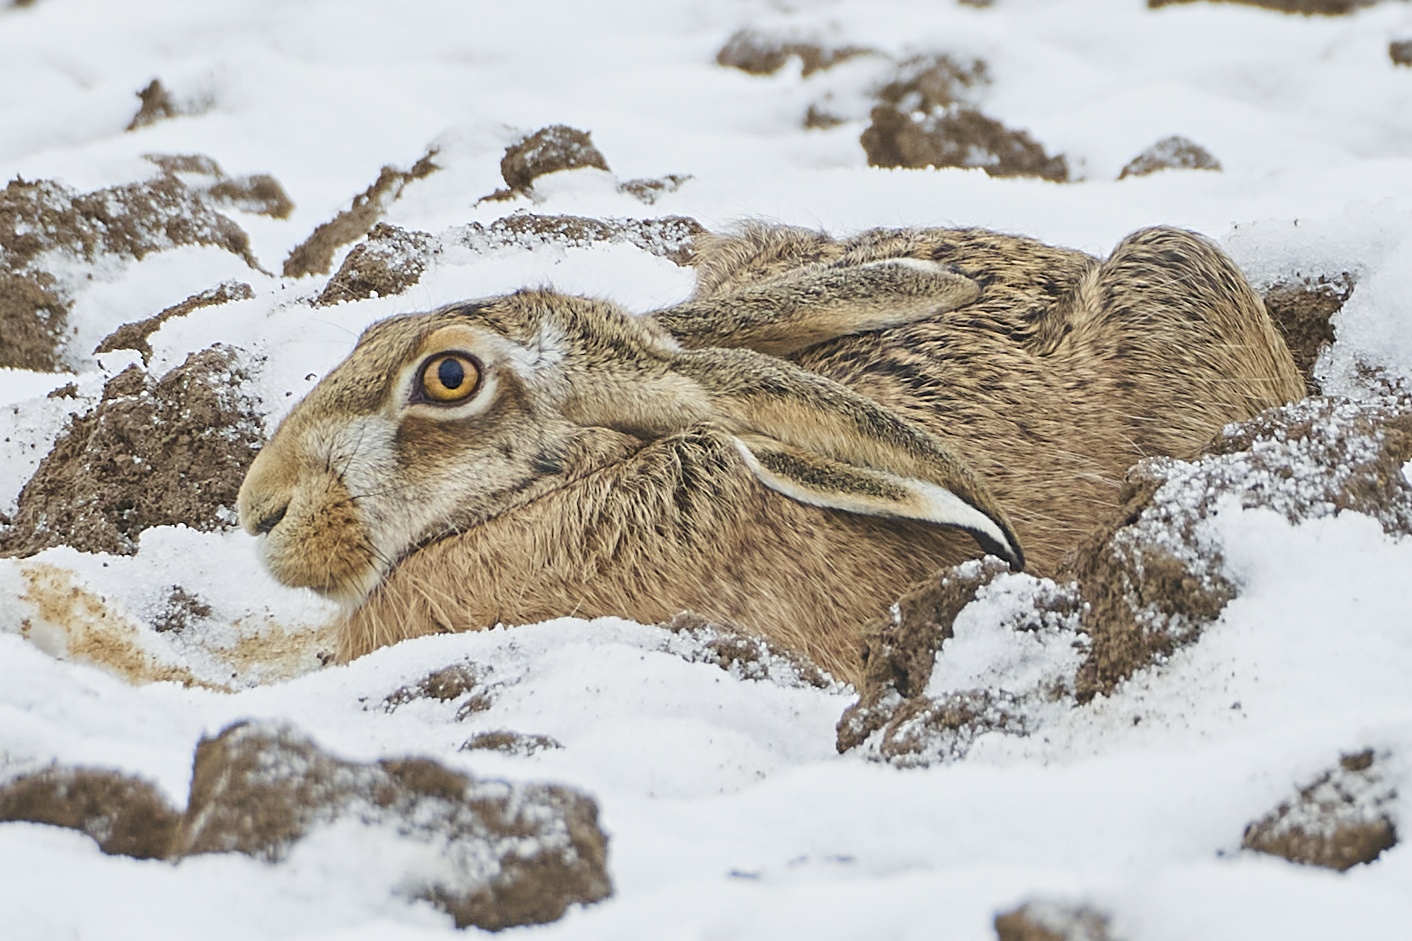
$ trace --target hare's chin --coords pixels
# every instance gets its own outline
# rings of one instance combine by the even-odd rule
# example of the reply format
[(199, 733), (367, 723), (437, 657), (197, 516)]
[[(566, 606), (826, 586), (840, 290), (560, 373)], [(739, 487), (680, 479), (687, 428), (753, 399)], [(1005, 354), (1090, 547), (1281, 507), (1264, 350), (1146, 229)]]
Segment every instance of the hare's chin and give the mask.
[(268, 542), (262, 555), (263, 566), (279, 582), (289, 587), (308, 589), (348, 611), (360, 606), (381, 583), (387, 573), (378, 564), (371, 564), (358, 571), (345, 567), (338, 571), (314, 569), (307, 564), (307, 557), (295, 555), (292, 559), (279, 552), (270, 552)]

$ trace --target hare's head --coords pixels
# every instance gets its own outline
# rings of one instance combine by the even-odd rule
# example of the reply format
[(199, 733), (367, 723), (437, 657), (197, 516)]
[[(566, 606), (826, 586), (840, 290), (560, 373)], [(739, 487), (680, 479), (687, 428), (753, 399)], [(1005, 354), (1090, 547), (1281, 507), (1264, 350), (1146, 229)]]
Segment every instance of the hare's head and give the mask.
[(1024, 560), (1012, 528), (985, 486), (936, 439), (833, 381), (752, 350), (683, 350), (655, 319), (630, 315), (606, 303), (542, 291), (523, 291), (506, 297), (455, 304), (433, 312), (394, 317), (369, 327), (354, 350), (289, 414), (249, 470), (238, 500), (242, 526), (263, 538), (263, 557), (276, 578), (351, 604), (359, 604), (399, 560), (429, 542), (466, 531), (616, 461), (627, 460), (647, 442), (706, 424), (734, 435), (743, 462), (761, 483), (788, 499), (853, 513), (924, 520), (966, 530), (984, 547), (1020, 568)]

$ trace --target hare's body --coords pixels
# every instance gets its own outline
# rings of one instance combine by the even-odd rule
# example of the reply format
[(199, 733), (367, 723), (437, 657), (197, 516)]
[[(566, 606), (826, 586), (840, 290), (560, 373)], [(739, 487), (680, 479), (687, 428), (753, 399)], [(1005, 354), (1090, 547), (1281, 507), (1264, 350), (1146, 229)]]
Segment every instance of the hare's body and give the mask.
[[(1272, 321), (1238, 269), (1216, 247), (1186, 231), (1147, 229), (1124, 240), (1105, 263), (1083, 253), (984, 230), (875, 231), (841, 244), (802, 231), (773, 229), (753, 233), (758, 256), (799, 255), (837, 263), (903, 255), (943, 262), (982, 286), (977, 302), (942, 317), (824, 343), (795, 354), (796, 362), (850, 387), (924, 427), (956, 451), (985, 479), (1016, 527), (1031, 572), (1051, 576), (1065, 552), (1115, 508), (1125, 471), (1136, 461), (1149, 456), (1192, 457), (1223, 425), (1304, 396), (1302, 382)], [(743, 244), (727, 245), (734, 283), (765, 265), (744, 261)]]
[(1024, 239), (973, 230), (878, 231), (842, 243), (800, 230), (760, 227), (701, 245), (698, 295), (688, 303), (636, 320), (606, 305), (534, 291), (384, 322), (291, 414), (252, 469), (241, 497), (242, 520), (252, 532), (269, 533), (265, 556), (276, 576), (348, 601), (339, 654), (346, 659), (406, 637), (553, 617), (619, 615), (653, 623), (684, 609), (739, 624), (808, 654), (846, 680), (858, 676), (857, 629), (921, 577), (988, 550), (1049, 575), (1066, 549), (1113, 509), (1124, 470), (1144, 455), (1190, 456), (1221, 426), (1303, 394), (1292, 360), (1258, 300), (1227, 258), (1199, 237), (1175, 230), (1149, 229), (1126, 240), (1107, 262)]

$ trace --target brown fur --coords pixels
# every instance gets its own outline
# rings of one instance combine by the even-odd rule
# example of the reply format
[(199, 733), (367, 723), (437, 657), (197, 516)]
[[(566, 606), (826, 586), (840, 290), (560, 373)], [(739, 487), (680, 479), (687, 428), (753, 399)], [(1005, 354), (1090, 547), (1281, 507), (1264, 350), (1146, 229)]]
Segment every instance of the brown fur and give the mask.
[[(1030, 240), (977, 230), (873, 231), (842, 243), (802, 230), (755, 226), (734, 237), (701, 240), (698, 293), (690, 303), (635, 321), (601, 304), (536, 292), (385, 322), (285, 422), (242, 492), (242, 518), (252, 532), (303, 525), (284, 552), (331, 553), (349, 537), (320, 534), (312, 513), (293, 523), (279, 521), (302, 474), (338, 474), (338, 448), (307, 445), (337, 415), (386, 413), (394, 374), (433, 346), (437, 330), (470, 317), (518, 343), (531, 343), (542, 323), (554, 321), (569, 363), (559, 380), (540, 380), (554, 369), (516, 366), (534, 389), (507, 373), (486, 413), (501, 425), (466, 444), (448, 421), (433, 435), (406, 415), (398, 433), (434, 444), (397, 451), (396, 463), (414, 502), (417, 485), (498, 474), (492, 496), (458, 508), (403, 551), (364, 600), (354, 585), (338, 651), (344, 660), (407, 637), (573, 614), (661, 621), (684, 609), (748, 626), (777, 643), (802, 650), (845, 681), (861, 675), (857, 631), (919, 578), (981, 552), (962, 530), (898, 518), (894, 482), (935, 481), (1020, 538), (1032, 571), (1051, 575), (1065, 552), (1116, 508), (1120, 479), (1135, 460), (1152, 455), (1190, 456), (1223, 425), (1302, 395), (1302, 384), (1272, 323), (1232, 262), (1200, 236), (1174, 229), (1148, 229), (1125, 240), (1107, 261)], [(785, 466), (829, 500), (863, 494), (875, 503), (849, 513), (798, 502), (764, 486), (737, 450), (743, 440), (768, 467)], [(805, 335), (848, 333), (791, 354), (789, 363), (734, 346), (788, 349), (786, 323), (797, 322)], [(353, 492), (348, 499), (372, 525), (396, 512)], [(933, 279), (936, 310), (918, 304), (916, 278)], [(893, 257), (936, 262), (931, 268), (868, 264)], [(675, 352), (662, 327), (690, 351)], [(896, 320), (876, 329), (891, 303)], [(873, 289), (899, 301), (879, 303)]]
[(653, 624), (690, 608), (711, 619), (746, 624), (783, 648), (801, 650), (838, 677), (853, 679), (859, 664), (859, 625), (920, 578), (976, 554), (972, 540), (955, 530), (825, 510), (784, 499), (754, 481), (726, 436), (714, 428), (658, 440), (625, 460), (553, 491), (458, 536), (433, 543), (404, 560), (364, 603), (349, 615), (340, 638), (339, 658), (350, 659), (409, 636), (539, 621), (567, 614), (582, 617), (622, 616)]
[(1115, 509), (1126, 468), (1149, 456), (1191, 457), (1224, 425), (1303, 396), (1302, 382), (1279, 334), (1240, 272), (1219, 249), (1195, 233), (1163, 228), (1143, 230), (1124, 240), (1105, 263), (1079, 252), (982, 230), (871, 231), (841, 244), (807, 231), (758, 228), (702, 251), (701, 292), (718, 296), (789, 269), (791, 259), (842, 263), (902, 255), (938, 261), (977, 281), (983, 290), (977, 302), (943, 317), (814, 346), (795, 357), (802, 366), (829, 376), (921, 425), (961, 455), (990, 486), (1017, 529), (1030, 572), (1052, 576), (1062, 556)]

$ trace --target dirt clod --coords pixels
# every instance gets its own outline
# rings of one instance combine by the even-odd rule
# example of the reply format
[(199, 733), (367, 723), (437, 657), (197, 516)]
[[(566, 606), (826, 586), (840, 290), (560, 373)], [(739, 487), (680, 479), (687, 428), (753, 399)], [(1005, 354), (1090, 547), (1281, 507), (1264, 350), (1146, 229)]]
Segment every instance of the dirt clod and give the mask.
[(182, 113), (159, 79), (153, 79), (147, 87), (136, 93), (141, 101), (140, 108), (125, 130), (132, 131), (168, 119), (176, 117)]
[(211, 617), (213, 608), (198, 596), (188, 593), (182, 586), (174, 586), (167, 600), (151, 619), (153, 629), (160, 633), (179, 633), (187, 629), (193, 620), (199, 620)]
[(165, 154), (149, 153), (142, 156), (168, 174), (184, 173), (222, 178), (226, 175), (218, 163), (211, 157), (200, 154)]
[(1390, 41), (1389, 48), (1389, 55), (1394, 65), (1412, 67), (1412, 40)]
[[(908, 767), (962, 758), (977, 738), (992, 731), (1021, 736), (1029, 731), (1031, 710), (1021, 695), (1002, 689), (967, 689), (931, 696), (926, 691), (940, 652), (952, 637), (956, 619), (983, 591), (1010, 572), (1000, 560), (985, 559), (956, 566), (915, 587), (896, 602), (889, 617), (871, 622), (864, 627), (865, 671), (858, 702), (845, 711), (837, 726), (837, 748), (841, 752), (863, 747), (869, 757)], [(1070, 636), (1081, 605), (1075, 591), (1029, 578), (1029, 594), (1034, 616), (1007, 626), (1022, 632), (1068, 624)]]
[(397, 295), (418, 282), (433, 256), (439, 251), (437, 240), (429, 234), (406, 230), (379, 222), (369, 233), (367, 238), (350, 251), (337, 272), (314, 302), (314, 306), (326, 306), (342, 302)]
[(549, 244), (584, 246), (599, 243), (625, 242), (682, 265), (689, 265), (695, 256), (694, 241), (704, 230), (693, 218), (670, 216), (657, 219), (598, 219), (574, 216), (555, 216), (518, 213), (497, 220), (487, 228), (474, 223), (462, 229), (461, 242), (473, 249), (515, 245), (528, 248)]
[(798, 57), (801, 62), (803, 77), (827, 69), (843, 61), (872, 51), (865, 48), (852, 46), (830, 48), (813, 43), (793, 41), (748, 30), (742, 30), (735, 33), (717, 54), (716, 60), (719, 66), (736, 68), (753, 75), (769, 75), (782, 68), (791, 57)]
[(0, 821), (30, 821), (78, 830), (92, 837), (104, 853), (146, 859), (168, 857), (180, 817), (150, 782), (101, 769), (53, 767), (18, 778), (0, 788)]
[(997, 914), (993, 923), (999, 941), (1109, 941), (1109, 917), (1093, 908), (1050, 902), (1031, 901), (1009, 912)]
[(508, 190), (493, 195), (492, 199), (530, 192), (534, 179), (547, 174), (565, 170), (589, 167), (609, 171), (606, 159), (592, 142), (590, 133), (564, 125), (551, 125), (533, 133), (508, 147), (502, 159), (500, 169)]
[(370, 232), (367, 239), (351, 250), (314, 304), (320, 306), (378, 296), (395, 296), (415, 284), (448, 249), (482, 252), (513, 246), (532, 250), (548, 246), (579, 247), (602, 243), (628, 243), (680, 265), (689, 265), (694, 257), (694, 240), (704, 229), (694, 220), (676, 215), (655, 219), (601, 219), (516, 213), (497, 220), (487, 226), (475, 222), (434, 236), (381, 223)]
[(147, 254), (184, 245), (211, 245), (238, 255), (252, 268), (258, 268), (245, 233), (234, 222), (210, 208), (202, 198), (173, 175), (165, 174), (152, 180), (80, 194), (55, 182), (12, 180), (0, 194), (0, 366), (50, 371), (59, 369), (68, 311), (72, 305), (75, 286), (60, 280), (50, 268), (57, 260), (74, 259), (88, 265), (104, 257), (144, 258)]
[(1220, 162), (1202, 146), (1182, 136), (1171, 136), (1161, 140), (1145, 150), (1126, 165), (1120, 173), (1119, 179), (1135, 176), (1143, 176), (1169, 169), (1195, 169), (1217, 171), (1222, 169)]
[(1341, 871), (1373, 860), (1397, 843), (1396, 829), (1389, 814), (1396, 791), (1386, 778), (1372, 748), (1342, 756), (1338, 764), (1299, 790), (1298, 797), (1286, 802), (1246, 828), (1242, 843), (1244, 848), (1285, 858), (1296, 863), (1321, 866)]
[(517, 785), (476, 779), (423, 758), (358, 764), (338, 760), (289, 728), (239, 722), (197, 745), (189, 805), (173, 846), (179, 855), (234, 850), (274, 862), (284, 858), (293, 844), (315, 828), (348, 816), (396, 834), (399, 840), (423, 843), (443, 860), (440, 865), (403, 876), (398, 889), (410, 897), (427, 899), (453, 916), (458, 927), (475, 926), (491, 930), (557, 920), (569, 904), (597, 902), (612, 892), (606, 869), (607, 839), (597, 825), (597, 807), (591, 799), (560, 785)]
[(155, 164), (167, 174), (182, 174), (211, 177), (212, 183), (194, 187), (216, 205), (279, 219), (286, 219), (295, 206), (281, 184), (269, 174), (257, 174), (232, 178), (228, 176), (214, 159), (200, 154), (145, 154), (144, 158)]
[(28, 556), (55, 545), (69, 545), (82, 551), (134, 555), (141, 532), (153, 526), (181, 524), (208, 532), (233, 524), (235, 498), (246, 471), (264, 437), (254, 402), (241, 395), (240, 386), (248, 378), (233, 349), (217, 346), (190, 356), (185, 363), (154, 382), (136, 365), (108, 381), (97, 409), (74, 418), (21, 492), (14, 524), (0, 535), (0, 555)]
[[(960, 759), (982, 735), (1032, 735), (1060, 712), (1110, 693), (1137, 671), (1161, 665), (1177, 650), (1198, 640), (1236, 594), (1216, 532), (1206, 523), (1224, 501), (1273, 510), (1294, 523), (1351, 511), (1371, 516), (1392, 536), (1412, 534), (1412, 487), (1402, 470), (1412, 458), (1412, 398), (1392, 394), (1369, 400), (1310, 398), (1226, 427), (1195, 460), (1153, 459), (1130, 469), (1120, 513), (1083, 540), (1063, 563), (1060, 585), (1007, 571), (999, 562), (972, 561), (944, 572), (901, 597), (888, 618), (865, 626), (865, 672), (858, 702), (838, 722), (838, 750), (863, 749), (864, 756), (906, 767)], [(1032, 639), (1021, 645), (1044, 674), (1011, 681), (1000, 658), (998, 672), (987, 673), (974, 663), (942, 684), (955, 625), (964, 617), (970, 627), (983, 622), (1003, 646), (1013, 629)]]
[(900, 64), (895, 78), (879, 88), (870, 124), (859, 139), (872, 166), (892, 168), (961, 167), (983, 168), (992, 177), (1034, 176), (1058, 182), (1068, 181), (1069, 171), (1065, 157), (1048, 155), (1042, 146), (1023, 131), (1011, 129), (976, 108), (976, 94), (991, 81), (984, 60), (961, 61), (944, 55), (914, 57)]
[(712, 622), (694, 612), (685, 610), (661, 626), (672, 634), (666, 646), (667, 650), (692, 662), (713, 664), (736, 678), (770, 682), (786, 686), (826, 689), (834, 685), (832, 678), (809, 659), (797, 651), (773, 648), (764, 640), (741, 629), (737, 625)]
[[(1078, 699), (1082, 702), (1101, 692), (1106, 693), (1137, 670), (1168, 656), (1180, 645), (1194, 641), (1203, 627), (1215, 619), (1236, 593), (1235, 587), (1223, 574), (1221, 558), (1198, 545), (1194, 527), (1205, 514), (1169, 512), (1153, 503), (1164, 479), (1136, 470), (1129, 478), (1129, 495), (1117, 519), (1088, 536), (1080, 545), (1066, 572), (1077, 580), (1088, 608), (1082, 621), (1092, 641), (1091, 652), (1077, 678)], [(1149, 527), (1161, 516), (1160, 528), (1176, 536), (1172, 544), (1137, 526), (1149, 510)], [(1174, 543), (1189, 548), (1179, 557), (1170, 546)]]
[(491, 750), (515, 756), (526, 757), (547, 749), (559, 749), (564, 746), (550, 736), (525, 734), (506, 730), (500, 730), (477, 734), (462, 744), (460, 751)]
[(452, 665), (429, 674), (417, 683), (398, 688), (384, 698), (383, 707), (385, 711), (391, 712), (403, 705), (422, 699), (433, 699), (440, 702), (448, 702), (472, 693), (482, 681), (481, 673), (474, 664), (466, 663)]
[(974, 94), (990, 82), (988, 67), (984, 59), (962, 60), (946, 55), (929, 55), (910, 58), (899, 65), (896, 76), (878, 91), (877, 98), (880, 103), (890, 105), (901, 112), (930, 115), (955, 105), (975, 105)]
[(1024, 131), (1011, 129), (971, 108), (952, 108), (937, 116), (914, 117), (890, 105), (879, 105), (872, 110), (872, 122), (860, 139), (871, 166), (891, 168), (964, 167), (984, 169), (987, 174), (997, 177), (1033, 176), (1056, 182), (1066, 182), (1069, 176), (1067, 161), (1062, 155), (1052, 157)]
[(282, 272), (285, 277), (300, 277), (310, 274), (327, 274), (338, 249), (367, 235), (407, 185), (416, 180), (424, 178), (440, 168), (434, 161), (437, 151), (432, 149), (417, 161), (410, 170), (402, 171), (390, 166), (383, 167), (376, 181), (353, 200), (349, 209), (342, 211), (331, 220), (318, 226), (305, 242), (293, 249), (283, 264)]
[[(594, 800), (563, 786), (479, 780), (428, 759), (410, 758), (363, 764), (341, 761), (289, 727), (239, 721), (196, 746), (189, 799), (184, 814), (174, 811), (150, 783), (117, 772), (56, 766), (0, 786), (0, 821), (30, 821), (78, 829), (93, 837), (105, 853), (172, 860), (206, 853), (239, 852), (276, 864), (286, 858), (292, 846), (311, 832), (341, 819), (355, 820), (382, 838), (424, 846), (412, 872), (387, 872), (391, 890), (411, 899), (426, 899), (452, 916), (458, 927), (475, 926), (491, 930), (555, 921), (569, 905), (594, 903), (612, 894), (606, 869), (607, 839), (599, 827)], [(374, 849), (365, 865), (380, 864)]]
[(224, 179), (211, 186), (206, 192), (216, 203), (247, 212), (269, 216), (275, 219), (286, 219), (295, 206), (277, 179), (267, 174), (256, 174), (248, 176)]
[(618, 190), (631, 196), (648, 205), (654, 204), (663, 195), (677, 191), (681, 186), (692, 178), (689, 174), (669, 174), (660, 178), (646, 178), (630, 180), (619, 184)]
[(1343, 308), (1355, 289), (1351, 274), (1344, 273), (1335, 277), (1321, 276), (1317, 278), (1277, 284), (1271, 287), (1264, 296), (1265, 307), (1278, 327), (1299, 369), (1305, 378), (1306, 388), (1310, 395), (1317, 395), (1322, 391), (1313, 370), (1319, 354), (1334, 342), (1336, 334), (1330, 319)]
[(253, 290), (247, 283), (229, 280), (163, 310), (152, 317), (139, 321), (123, 325), (101, 341), (94, 351), (95, 355), (122, 350), (133, 350), (141, 353), (144, 364), (149, 363), (152, 355), (149, 339), (167, 320), (186, 315), (197, 309), (255, 297)]

